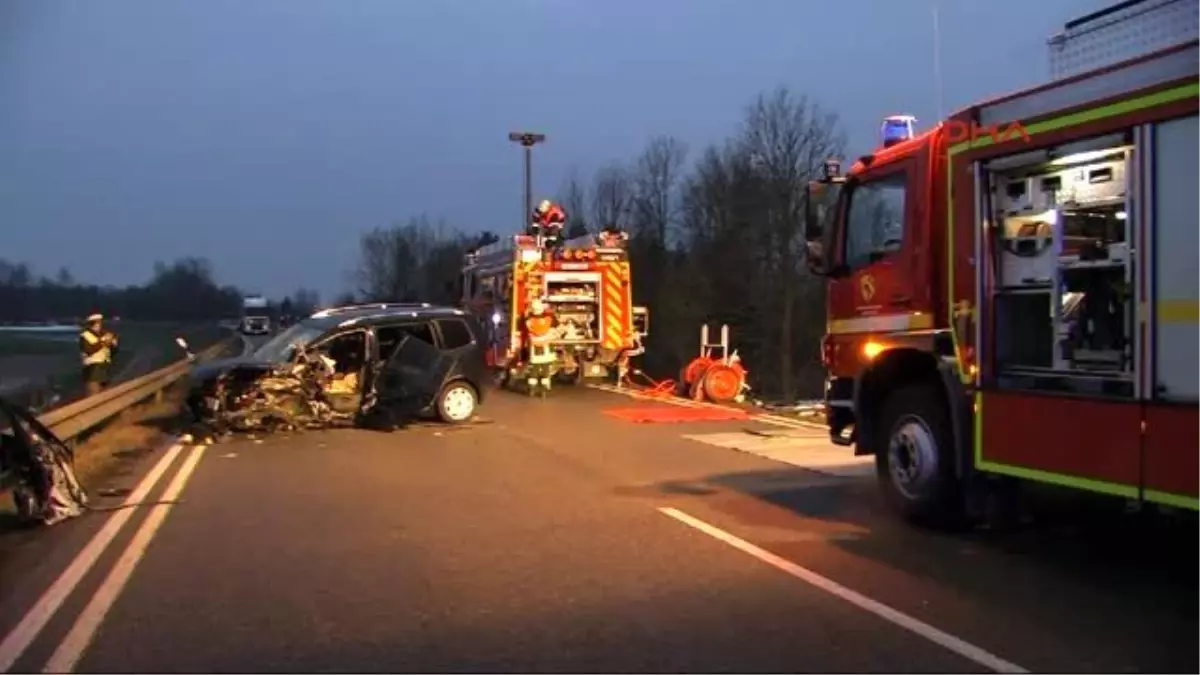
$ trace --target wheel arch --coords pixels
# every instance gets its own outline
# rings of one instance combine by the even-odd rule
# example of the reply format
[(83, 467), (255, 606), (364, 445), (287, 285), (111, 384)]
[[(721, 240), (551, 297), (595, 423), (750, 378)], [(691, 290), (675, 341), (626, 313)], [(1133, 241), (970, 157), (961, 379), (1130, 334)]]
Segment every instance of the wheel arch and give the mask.
[(963, 478), (971, 469), (969, 438), (971, 426), (967, 393), (958, 375), (957, 362), (951, 357), (939, 357), (929, 351), (908, 347), (900, 347), (885, 351), (855, 380), (854, 407), (856, 415), (856, 455), (872, 455), (878, 450), (872, 446), (876, 435), (874, 425), (888, 392), (912, 384), (928, 384), (940, 394), (949, 416), (955, 449), (955, 474)]

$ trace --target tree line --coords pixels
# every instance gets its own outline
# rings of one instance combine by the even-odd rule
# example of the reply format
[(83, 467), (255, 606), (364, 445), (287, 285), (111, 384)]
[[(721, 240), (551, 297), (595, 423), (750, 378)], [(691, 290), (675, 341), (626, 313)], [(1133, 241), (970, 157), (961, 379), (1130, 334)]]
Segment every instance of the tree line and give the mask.
[[(244, 293), (235, 286), (217, 284), (211, 263), (204, 258), (184, 257), (169, 263), (155, 262), (150, 280), (144, 284), (121, 287), (106, 286), (77, 282), (68, 270), (61, 268), (54, 277), (37, 276), (29, 264), (0, 260), (0, 323), (78, 322), (87, 315), (96, 312), (109, 316), (132, 320), (193, 322), (239, 317)], [(290, 296), (279, 301), (280, 309), (292, 309), (296, 314), (313, 311), (319, 301), (316, 292), (302, 288)]]
[[(608, 163), (586, 181), (574, 171), (556, 195), (567, 211), (572, 235), (614, 224), (629, 232), (635, 303), (650, 307), (652, 325), (642, 367), (657, 377), (673, 377), (698, 352), (700, 326), (729, 324), (732, 344), (749, 370), (752, 386), (763, 395), (787, 398), (818, 396), (824, 374), (817, 355), (825, 326), (825, 284), (804, 267), (803, 223), (805, 184), (820, 173), (825, 158), (843, 155), (847, 141), (836, 116), (811, 98), (781, 87), (758, 95), (745, 108), (740, 125), (727, 139), (695, 152), (671, 135), (654, 136), (636, 158)], [(457, 302), (455, 283), (465, 252), (479, 242), (480, 234), (470, 235), (424, 214), (392, 226), (377, 228), (363, 235), (353, 278), (356, 291), (338, 299)]]

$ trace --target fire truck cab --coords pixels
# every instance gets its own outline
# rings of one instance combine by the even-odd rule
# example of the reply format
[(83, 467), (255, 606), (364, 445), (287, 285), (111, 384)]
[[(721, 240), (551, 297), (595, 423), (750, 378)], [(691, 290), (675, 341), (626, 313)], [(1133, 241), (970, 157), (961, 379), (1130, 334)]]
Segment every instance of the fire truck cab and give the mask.
[(828, 278), (828, 322), (821, 355), (827, 370), (827, 420), (833, 441), (875, 458), (880, 485), (894, 508), (915, 521), (960, 516), (973, 487), (1001, 478), (1036, 481), (1180, 508), (1198, 509), (1198, 269), (1198, 57), (1194, 3), (1179, 3), (1192, 27), (1189, 41), (966, 109), (926, 133), (914, 133), (911, 118), (890, 118), (883, 124), (883, 147), (857, 161), (843, 174), (837, 162), (829, 162), (825, 178), (810, 184), (806, 228), (811, 270)]
[(616, 377), (629, 356), (639, 353), (648, 329), (649, 314), (646, 308), (632, 306), (632, 279), (624, 235), (609, 232), (575, 238), (550, 247), (533, 235), (519, 235), (489, 244), (466, 255), (463, 271), (463, 304), (476, 313), (492, 329), (491, 365), (506, 370), (506, 377), (523, 378), (522, 321), (534, 301), (540, 299), (554, 319), (553, 333), (548, 341), (555, 354), (552, 370), (557, 378), (575, 382), (588, 378)]

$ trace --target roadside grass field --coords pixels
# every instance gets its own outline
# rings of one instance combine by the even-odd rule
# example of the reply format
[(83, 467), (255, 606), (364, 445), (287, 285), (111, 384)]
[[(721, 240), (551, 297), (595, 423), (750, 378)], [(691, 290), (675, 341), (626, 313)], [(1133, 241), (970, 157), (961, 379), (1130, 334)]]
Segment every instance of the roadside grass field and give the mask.
[[(81, 396), (83, 391), (82, 372), (78, 350), (78, 333), (74, 331), (36, 331), (4, 330), (0, 332), (0, 394), (19, 404), (41, 409), (52, 402), (58, 405)], [(183, 358), (184, 354), (175, 342), (176, 337), (184, 337), (194, 353), (229, 336), (231, 331), (214, 323), (205, 325), (123, 321), (105, 325), (119, 337), (119, 346), (110, 375), (113, 384), (135, 378)]]

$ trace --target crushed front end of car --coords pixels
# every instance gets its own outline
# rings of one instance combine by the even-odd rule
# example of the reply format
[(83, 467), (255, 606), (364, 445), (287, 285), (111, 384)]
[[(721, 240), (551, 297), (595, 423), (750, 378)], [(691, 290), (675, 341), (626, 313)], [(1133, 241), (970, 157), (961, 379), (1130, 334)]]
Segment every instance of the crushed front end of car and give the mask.
[(187, 406), (198, 428), (196, 435), (211, 439), (236, 433), (267, 433), (285, 430), (317, 429), (353, 424), (355, 415), (336, 411), (328, 404), (326, 389), (331, 375), (321, 360), (302, 357), (291, 363), (273, 366), (251, 363), (237, 365), (224, 370), (202, 382), (188, 397)]

